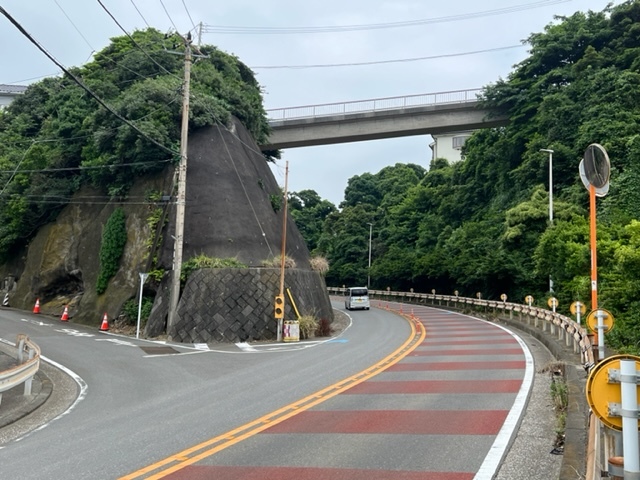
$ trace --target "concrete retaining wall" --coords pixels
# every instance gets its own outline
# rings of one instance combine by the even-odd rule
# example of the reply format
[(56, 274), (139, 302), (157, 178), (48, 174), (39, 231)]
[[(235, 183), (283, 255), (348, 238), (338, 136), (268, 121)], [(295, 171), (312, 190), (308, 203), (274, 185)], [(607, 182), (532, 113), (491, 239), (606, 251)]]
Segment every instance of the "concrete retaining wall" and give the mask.
[[(234, 342), (253, 340), (276, 339), (276, 321), (274, 317), (274, 299), (279, 290), (280, 276), (280, 269), (266, 268), (255, 268), (241, 269), (225, 268), (227, 269), (204, 269), (194, 272), (188, 279), (181, 296), (178, 307), (178, 321), (167, 333), (173, 341), (188, 343)], [(323, 276), (310, 270), (286, 269), (285, 274), (285, 289), (289, 288), (300, 313), (314, 316), (318, 319), (333, 321), (333, 313)], [(289, 297), (285, 294), (285, 319), (296, 319)]]

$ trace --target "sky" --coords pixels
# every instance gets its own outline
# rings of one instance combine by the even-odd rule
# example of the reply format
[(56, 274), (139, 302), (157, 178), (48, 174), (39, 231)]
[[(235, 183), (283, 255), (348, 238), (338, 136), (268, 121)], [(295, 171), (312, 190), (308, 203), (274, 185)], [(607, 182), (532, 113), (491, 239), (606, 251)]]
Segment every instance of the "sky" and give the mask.
[[(79, 66), (91, 60), (93, 53), (107, 46), (112, 38), (125, 34), (101, 6), (100, 1), (128, 33), (151, 26), (165, 32), (191, 33), (197, 42), (199, 31), (202, 44), (209, 44), (236, 56), (253, 70), (263, 90), (265, 109), (270, 109), (479, 88), (508, 77), (514, 66), (528, 57), (527, 46), (522, 43), (532, 34), (540, 32), (558, 16), (568, 16), (578, 11), (602, 11), (611, 0), (351, 0), (229, 0), (225, 2), (200, 0), (0, 0), (0, 5), (65, 67)], [(374, 174), (397, 163), (415, 163), (427, 169), (431, 160), (430, 135), (332, 145), (286, 149), (272, 170), (280, 186), (285, 185), (285, 162), (289, 162), (288, 192), (314, 189), (321, 197), (339, 206), (349, 178), (368, 172)], [(0, 84), (29, 84), (60, 73), (59, 69), (27, 40), (4, 16), (0, 15)]]

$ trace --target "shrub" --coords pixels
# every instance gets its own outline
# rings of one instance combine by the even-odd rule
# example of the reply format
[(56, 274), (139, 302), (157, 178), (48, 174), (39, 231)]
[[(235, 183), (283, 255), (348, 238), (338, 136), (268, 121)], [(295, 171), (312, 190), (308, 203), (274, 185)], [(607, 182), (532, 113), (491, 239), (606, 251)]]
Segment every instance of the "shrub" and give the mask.
[(318, 327), (318, 323), (316, 319), (311, 315), (304, 315), (299, 318), (300, 339), (308, 339), (313, 337)]
[(100, 270), (96, 284), (96, 293), (101, 294), (106, 291), (109, 281), (118, 272), (120, 258), (121, 258), (127, 241), (126, 222), (124, 210), (118, 207), (110, 216), (104, 228), (99, 255), (100, 261)]
[[(279, 255), (270, 259), (264, 260), (261, 263), (262, 266), (268, 268), (280, 268), (281, 264), (281, 256)], [(296, 263), (294, 259), (290, 257), (285, 255), (285, 268), (296, 268)]]
[(310, 266), (312, 270), (321, 274), (321, 275), (325, 275), (329, 269), (329, 262), (325, 257), (315, 256), (310, 259)]
[(330, 336), (333, 332), (333, 328), (329, 320), (325, 318), (321, 318), (318, 323), (315, 332), (315, 336), (320, 337), (326, 337)]
[(193, 271), (205, 268), (247, 268), (247, 266), (235, 258), (228, 258), (224, 259), (213, 257), (209, 257), (205, 255), (201, 255), (191, 258), (186, 262), (183, 263), (181, 271), (181, 281), (186, 281)]
[[(137, 325), (138, 307), (138, 300), (131, 298), (123, 305), (121, 314), (129, 325)], [(153, 307), (154, 299), (153, 297), (143, 297), (142, 299), (141, 318), (141, 328), (145, 325)]]

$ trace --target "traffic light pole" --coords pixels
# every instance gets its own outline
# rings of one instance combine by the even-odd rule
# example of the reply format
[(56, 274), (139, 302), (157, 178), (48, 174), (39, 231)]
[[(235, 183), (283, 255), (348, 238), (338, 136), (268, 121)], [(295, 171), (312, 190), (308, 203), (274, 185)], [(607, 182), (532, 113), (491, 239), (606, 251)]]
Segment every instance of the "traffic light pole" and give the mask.
[[(283, 211), (282, 238), (281, 250), (280, 279), (279, 292), (278, 297), (283, 300), (284, 298), (284, 286), (285, 268), (286, 246), (286, 235), (287, 213), (288, 202), (287, 200), (288, 178), (288, 162), (287, 160), (285, 170), (284, 204)], [(282, 341), (283, 319), (280, 315), (277, 319), (278, 323), (277, 328), (277, 341)], [(282, 305), (283, 310), (284, 312), (284, 305)]]

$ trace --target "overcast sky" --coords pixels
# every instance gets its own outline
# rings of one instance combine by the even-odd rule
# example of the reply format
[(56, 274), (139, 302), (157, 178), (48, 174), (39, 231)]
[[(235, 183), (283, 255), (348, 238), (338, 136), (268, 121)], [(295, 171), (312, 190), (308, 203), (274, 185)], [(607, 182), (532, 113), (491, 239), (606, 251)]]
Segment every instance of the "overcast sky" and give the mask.
[[(197, 32), (193, 25), (204, 24), (202, 43), (211, 44), (237, 57), (254, 70), (263, 89), (265, 109), (478, 88), (508, 76), (513, 66), (527, 57), (527, 48), (521, 44), (531, 33), (540, 32), (559, 15), (570, 15), (577, 11), (602, 11), (610, 0), (348, 0), (235, 0), (227, 1), (197, 0), (101, 0), (127, 32), (152, 26), (162, 31)], [(398, 163), (415, 163), (428, 168), (431, 157), (429, 135), (403, 138), (284, 150), (281, 160), (273, 170), (279, 183), (284, 186), (284, 164), (289, 161), (289, 191), (312, 189), (336, 205), (341, 202), (349, 178), (366, 172), (375, 173), (386, 166)], [(107, 46), (111, 37), (125, 35), (96, 0), (0, 0), (0, 4), (64, 66), (79, 66), (91, 59), (92, 53)], [(0, 84), (29, 84), (43, 77), (59, 74), (57, 67), (30, 43), (5, 17), (0, 15)], [(250, 29), (278, 31), (287, 33), (247, 33)], [(322, 65), (314, 68), (291, 68), (311, 65)]]

